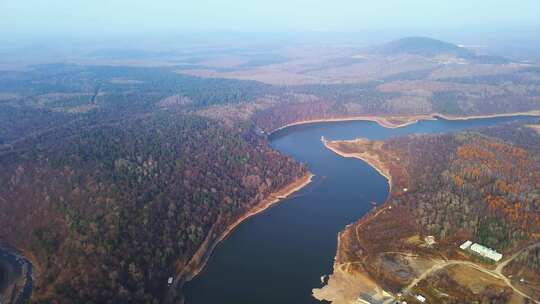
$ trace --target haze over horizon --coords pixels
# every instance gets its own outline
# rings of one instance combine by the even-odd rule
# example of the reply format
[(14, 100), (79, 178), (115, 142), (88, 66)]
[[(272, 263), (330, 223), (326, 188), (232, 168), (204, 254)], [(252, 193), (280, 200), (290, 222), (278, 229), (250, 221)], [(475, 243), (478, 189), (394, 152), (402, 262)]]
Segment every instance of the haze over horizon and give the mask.
[(508, 0), (486, 1), (473, 1), (461, 0), (449, 2), (437, 2), (426, 0), (401, 1), (389, 0), (368, 3), (350, 0), (324, 1), (292, 0), (280, 0), (259, 2), (244, 0), (232, 1), (206, 0), (188, 3), (169, 0), (156, 1), (142, 0), (131, 1), (123, 0), (98, 0), (90, 2), (79, 0), (54, 0), (50, 1), (36, 0), (25, 1), (5, 0), (0, 2), (0, 36), (35, 38), (52, 36), (91, 37), (177, 33), (222, 32), (276, 32), (280, 33), (301, 32), (384, 32), (425, 33), (472, 31), (494, 32), (503, 31), (515, 31), (540, 28), (538, 14), (540, 3), (534, 0), (525, 0), (518, 3)]

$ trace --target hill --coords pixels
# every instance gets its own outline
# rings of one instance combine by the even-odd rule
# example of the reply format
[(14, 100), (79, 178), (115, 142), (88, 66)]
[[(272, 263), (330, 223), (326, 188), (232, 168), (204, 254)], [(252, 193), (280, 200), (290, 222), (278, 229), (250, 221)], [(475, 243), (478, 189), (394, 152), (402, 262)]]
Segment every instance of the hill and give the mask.
[(457, 45), (432, 38), (422, 37), (407, 37), (401, 39), (389, 42), (372, 48), (371, 51), (378, 54), (391, 55), (404, 54), (408, 54), (424, 56), (435, 56), (443, 54), (449, 54), (461, 58), (470, 58), (475, 56), (474, 52), (465, 48), (457, 46)]
[(455, 44), (427, 37), (408, 37), (389, 42), (369, 49), (370, 53), (381, 55), (402, 55), (404, 54), (428, 57), (445, 56), (449, 56), (478, 63), (489, 64), (502, 64), (511, 62), (508, 59), (498, 56), (478, 55), (473, 51), (464, 47), (459, 46)]

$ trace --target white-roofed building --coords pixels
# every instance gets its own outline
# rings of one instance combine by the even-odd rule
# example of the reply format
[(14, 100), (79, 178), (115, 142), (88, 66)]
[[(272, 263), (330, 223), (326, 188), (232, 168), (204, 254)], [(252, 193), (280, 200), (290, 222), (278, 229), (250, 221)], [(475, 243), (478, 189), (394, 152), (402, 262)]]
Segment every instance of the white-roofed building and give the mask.
[(485, 257), (492, 260), (496, 262), (500, 261), (502, 259), (503, 255), (492, 249), (481, 245), (476, 243), (475, 243), (470, 246), (470, 250), (481, 256)]
[(465, 250), (469, 248), (473, 243), (471, 241), (467, 240), (467, 241), (463, 243), (460, 247), (460, 249)]
[(426, 298), (424, 296), (420, 295), (416, 295), (416, 299), (422, 303), (425, 303), (426, 302)]

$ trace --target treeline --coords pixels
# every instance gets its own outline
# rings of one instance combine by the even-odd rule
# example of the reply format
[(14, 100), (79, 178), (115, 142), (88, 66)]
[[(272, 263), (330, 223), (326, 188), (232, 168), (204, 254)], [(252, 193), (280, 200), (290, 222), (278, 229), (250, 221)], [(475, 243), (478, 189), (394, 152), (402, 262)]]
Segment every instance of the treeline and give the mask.
[(478, 115), (519, 112), (525, 112), (535, 110), (540, 106), (540, 99), (537, 98), (539, 95), (531, 90), (524, 94), (520, 94), (508, 91), (501, 94), (493, 94), (487, 90), (484, 94), (469, 94), (465, 92), (455, 91), (447, 91), (435, 92), (431, 98), (432, 107), (434, 112), (453, 115)]
[(0, 72), (0, 91), (20, 93), (27, 97), (34, 97), (42, 94), (53, 93), (95, 93), (99, 88), (102, 97), (107, 101), (107, 96), (127, 93), (147, 96), (145, 102), (150, 103), (158, 101), (154, 97), (165, 97), (177, 94), (181, 94), (190, 98), (200, 106), (247, 101), (271, 91), (273, 87), (257, 82), (226, 79), (208, 78), (203, 78), (177, 73), (172, 68), (149, 68), (102, 66), (91, 66), (56, 64), (34, 66), (31, 71), (22, 73), (8, 72)]
[(271, 150), (263, 140), (248, 131), (229, 129), (206, 119), (169, 112), (154, 114), (150, 117), (132, 119), (122, 123), (74, 130), (62, 129), (55, 133), (19, 144), (17, 152), (1, 155), (0, 190), (0, 238), (34, 257), (40, 272), (34, 288), (33, 302), (157, 303), (163, 300), (168, 276), (174, 276), (187, 262), (203, 241), (212, 227), (218, 233), (269, 194), (305, 174), (305, 169), (291, 159)]
[(255, 98), (274, 92), (275, 88), (258, 82), (221, 79), (206, 79), (175, 73), (172, 69), (101, 66), (90, 66), (52, 64), (36, 66), (26, 72), (0, 72), (0, 93), (8, 94), (0, 104), (0, 145), (6, 145), (18, 139), (43, 132), (54, 127), (60, 127), (76, 120), (84, 120), (86, 124), (92, 122), (96, 125), (112, 120), (125, 119), (131, 116), (150, 113), (163, 106), (159, 102), (170, 96), (177, 95), (191, 102), (182, 105), (185, 111), (221, 104), (233, 104), (241, 102), (252, 102)]
[(396, 113), (388, 103), (390, 99), (401, 96), (397, 93), (384, 93), (377, 91), (373, 84), (360, 85), (358, 84), (347, 84), (345, 85), (315, 85), (291, 87), (287, 94), (283, 93), (279, 97), (280, 102), (260, 110), (254, 115), (253, 119), (257, 125), (267, 131), (271, 131), (284, 125), (300, 121), (368, 115), (387, 115)]
[[(0, 93), (15, 94), (3, 102), (3, 106), (21, 107), (18, 111), (26, 113), (27, 118), (32, 117), (34, 109), (64, 113), (67, 119), (88, 115), (94, 111), (113, 111), (119, 115), (127, 115), (134, 112), (150, 112), (163, 105), (162, 101), (171, 96), (176, 96), (185, 102), (175, 105), (170, 103), (165, 106), (181, 108), (185, 111), (195, 111), (204, 108), (221, 105), (234, 105), (244, 103), (263, 104), (262, 100), (270, 98), (275, 102), (260, 107), (254, 118), (260, 127), (268, 131), (289, 123), (303, 120), (365, 115), (395, 115), (426, 114), (433, 112), (457, 115), (465, 115), (528, 111), (540, 107), (537, 69), (525, 69), (510, 74), (442, 79), (446, 83), (463, 83), (482, 86), (488, 84), (501, 86), (505, 89), (492, 91), (486, 87), (483, 93), (476, 88), (471, 91), (433, 91), (427, 86), (427, 95), (418, 95), (414, 92), (383, 92), (378, 89), (379, 85), (398, 80), (412, 80), (421, 81), (430, 75), (431, 69), (397, 74), (381, 81), (358, 84), (320, 84), (285, 86), (270, 85), (254, 81), (196, 77), (179, 73), (174, 67), (153, 68), (51, 64), (36, 66), (25, 72), (0, 72)], [(0, 137), (9, 138), (6, 134), (13, 131), (0, 131)]]

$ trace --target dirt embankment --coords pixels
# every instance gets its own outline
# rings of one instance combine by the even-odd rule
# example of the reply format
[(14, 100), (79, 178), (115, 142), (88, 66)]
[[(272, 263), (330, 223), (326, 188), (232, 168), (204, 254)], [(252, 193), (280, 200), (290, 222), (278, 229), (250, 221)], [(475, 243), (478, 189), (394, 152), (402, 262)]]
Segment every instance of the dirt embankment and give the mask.
[(347, 121), (370, 121), (378, 123), (381, 126), (387, 128), (397, 128), (404, 127), (417, 122), (420, 120), (430, 120), (435, 119), (430, 115), (412, 115), (410, 116), (354, 116), (331, 118), (313, 119), (297, 121), (297, 122), (290, 123), (271, 131), (271, 133), (293, 126), (306, 124), (321, 123), (325, 123)]
[(503, 113), (498, 114), (476, 115), (468, 116), (450, 115), (438, 113), (436, 112), (427, 114), (407, 115), (394, 115), (384, 116), (370, 115), (350, 116), (331, 118), (311, 119), (299, 121), (287, 124), (271, 131), (271, 133), (293, 126), (307, 124), (332, 122), (349, 121), (372, 121), (377, 123), (382, 127), (394, 129), (408, 126), (409, 125), (414, 124), (422, 120), (434, 120), (438, 119), (453, 120), (463, 120), (489, 118), (505, 117), (522, 116), (540, 116), (540, 111), (529, 111), (527, 112)]
[(525, 116), (540, 116), (540, 111), (536, 110), (534, 111), (523, 112), (507, 113), (493, 114), (481, 115), (463, 116), (453, 115), (449, 115), (437, 113), (430, 115), (434, 118), (440, 118), (448, 120), (467, 120), (474, 119), (493, 118), (502, 117)]
[[(383, 287), (379, 280), (381, 276), (385, 276), (386, 268), (375, 266), (375, 264), (385, 264), (390, 268), (396, 264), (383, 257), (378, 257), (374, 253), (378, 249), (371, 239), (363, 232), (363, 227), (370, 227), (379, 234), (374, 238), (381, 238), (381, 243), (384, 243), (387, 236), (394, 237), (403, 232), (413, 234), (409, 226), (396, 232), (394, 227), (386, 225), (386, 217), (392, 217), (394, 213), (391, 205), (385, 204), (374, 209), (356, 222), (347, 226), (338, 236), (338, 245), (333, 274), (329, 276), (328, 282), (325, 286), (313, 290), (313, 296), (318, 299), (330, 301), (334, 304), (356, 303), (381, 303), (393, 299), (392, 294)], [(328, 141), (321, 137), (324, 146), (342, 157), (361, 159), (369, 164), (388, 180), (390, 188), (389, 192), (398, 195), (408, 190), (405, 188), (407, 175), (399, 170), (403, 170), (392, 164), (394, 160), (393, 156), (382, 153), (382, 142), (376, 142), (363, 139), (357, 139), (345, 141)], [(372, 272), (378, 272), (378, 277), (373, 277)], [(384, 221), (379, 221), (382, 217)]]
[(334, 141), (330, 141), (320, 138), (326, 148), (343, 157), (352, 158), (356, 158), (365, 161), (387, 179), (389, 186), (389, 195), (399, 195), (408, 192), (409, 177), (407, 171), (400, 164), (398, 157), (388, 152), (383, 149), (383, 142), (377, 141), (371, 141), (361, 138), (352, 140)]
[(310, 183), (315, 175), (309, 172), (291, 183), (272, 193), (266, 198), (256, 204), (256, 206), (240, 217), (233, 223), (228, 226), (223, 232), (215, 231), (219, 221), (212, 227), (204, 241), (197, 251), (189, 261), (176, 276), (174, 290), (180, 290), (182, 285), (196, 276), (202, 271), (211, 256), (213, 251), (219, 243), (227, 238), (234, 230), (240, 224), (247, 219), (262, 212), (298, 191)]
[(360, 159), (364, 161), (370, 165), (388, 180), (390, 188), (392, 187), (392, 178), (389, 167), (380, 158), (378, 154), (365, 150), (361, 152), (360, 151), (352, 152), (347, 152), (343, 149), (342, 144), (349, 143), (358, 147), (365, 145), (368, 141), (363, 139), (359, 139), (344, 141), (329, 141), (323, 138), (321, 140), (326, 148), (343, 157), (350, 158), (355, 158)]

